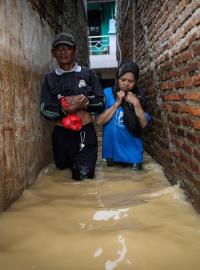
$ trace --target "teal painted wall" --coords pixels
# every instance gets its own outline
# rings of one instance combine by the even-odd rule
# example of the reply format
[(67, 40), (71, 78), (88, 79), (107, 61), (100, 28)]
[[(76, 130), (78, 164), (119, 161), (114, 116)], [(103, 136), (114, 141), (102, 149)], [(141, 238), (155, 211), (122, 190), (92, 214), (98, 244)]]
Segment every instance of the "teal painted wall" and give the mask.
[(101, 4), (97, 3), (89, 3), (88, 6), (88, 11), (93, 10), (100, 10), (101, 12), (101, 35), (107, 35), (109, 30), (109, 19), (113, 18), (115, 10), (115, 2), (112, 2), (108, 3)]

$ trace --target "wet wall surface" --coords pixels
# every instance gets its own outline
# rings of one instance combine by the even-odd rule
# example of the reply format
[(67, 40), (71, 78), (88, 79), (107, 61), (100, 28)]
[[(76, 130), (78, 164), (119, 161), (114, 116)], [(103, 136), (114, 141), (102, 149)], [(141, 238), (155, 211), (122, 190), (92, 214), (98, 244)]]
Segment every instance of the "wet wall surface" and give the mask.
[(45, 131), (48, 124), (41, 119), (39, 109), (39, 101), (41, 81), (45, 70), (51, 66), (50, 41), (53, 33), (48, 25), (41, 25), (41, 21), (37, 13), (32, 10), (31, 5), (24, 1), (2, 1), (0, 7), (0, 29), (1, 33), (0, 44), (0, 63), (1, 67), (0, 76), (0, 87), (1, 91), (0, 100), (0, 160), (1, 164), (0, 183), (0, 210), (8, 207), (12, 201), (19, 197), (26, 186), (32, 185), (40, 171), (51, 159), (51, 150), (48, 144), (50, 137), (50, 133)]
[[(88, 63), (87, 31), (85, 13), (83, 4), (81, 0), (71, 1), (61, 0), (59, 6), (56, 0), (43, 1), (25, 0), (18, 1), (0, 1), (0, 63), (1, 67), (0, 74), (0, 161), (1, 166), (0, 175), (0, 211), (6, 209), (15, 200), (20, 196), (25, 188), (33, 184), (42, 168), (52, 161), (51, 140), (51, 132), (53, 124), (43, 119), (40, 115), (40, 106), (39, 102), (41, 87), (41, 82), (44, 74), (52, 69), (55, 63), (52, 61), (51, 52), (51, 43), (55, 32), (63, 30), (72, 32), (75, 36), (81, 49), (78, 56), (84, 64)], [(82, 28), (76, 26), (81, 23)]]
[(200, 266), (199, 252), (200, 248), (200, 218), (193, 208), (185, 199), (183, 192), (177, 185), (171, 186), (166, 179), (161, 168), (146, 155), (144, 172), (136, 172), (126, 168), (114, 167), (107, 167), (103, 161), (98, 162), (95, 179), (89, 179), (82, 182), (77, 182), (71, 179), (71, 174), (68, 170), (58, 171), (53, 164), (42, 171), (34, 186), (24, 192), (22, 197), (6, 212), (0, 215), (0, 229), (1, 233), (0, 250), (0, 269), (30, 270), (34, 269), (43, 270), (79, 270), (111, 270), (115, 269), (126, 270), (130, 269), (141, 270), (145, 269), (152, 270), (198, 270)]

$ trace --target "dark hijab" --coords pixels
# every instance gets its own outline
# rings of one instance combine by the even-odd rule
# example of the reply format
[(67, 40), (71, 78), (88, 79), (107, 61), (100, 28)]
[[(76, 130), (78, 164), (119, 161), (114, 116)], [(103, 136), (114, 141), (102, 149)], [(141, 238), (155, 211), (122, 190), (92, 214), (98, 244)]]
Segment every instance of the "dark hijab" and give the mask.
[[(128, 72), (132, 72), (134, 75), (136, 82), (134, 88), (130, 90), (133, 93), (137, 95), (144, 110), (146, 109), (145, 102), (143, 94), (142, 89), (137, 87), (137, 81), (139, 77), (139, 68), (137, 64), (135, 62), (131, 61), (125, 61), (127, 62), (122, 62), (117, 71), (116, 78), (117, 78), (115, 86), (113, 90), (113, 93), (116, 98), (116, 93), (120, 90), (119, 88), (118, 81), (120, 77), (124, 74)], [(124, 100), (121, 105), (124, 111), (124, 117), (123, 115), (124, 124), (131, 134), (137, 137), (142, 135), (141, 134), (142, 129), (140, 123), (140, 122), (135, 112), (134, 106)]]

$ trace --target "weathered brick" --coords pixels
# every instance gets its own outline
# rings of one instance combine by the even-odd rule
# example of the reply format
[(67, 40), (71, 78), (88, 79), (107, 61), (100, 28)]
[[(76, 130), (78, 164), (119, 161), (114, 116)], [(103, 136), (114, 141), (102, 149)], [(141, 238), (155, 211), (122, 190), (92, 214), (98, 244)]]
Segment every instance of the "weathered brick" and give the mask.
[(179, 105), (178, 104), (174, 104), (172, 108), (172, 111), (176, 113), (180, 112), (179, 111)]
[(196, 92), (192, 91), (184, 94), (184, 99), (187, 100), (199, 100), (200, 98), (200, 92)]
[(180, 54), (177, 56), (176, 57), (174, 62), (175, 64), (175, 66), (177, 66), (181, 64), (182, 64), (183, 60), (182, 59), (182, 55)]
[(192, 155), (194, 150), (192, 146), (190, 146), (185, 143), (183, 143), (182, 146), (183, 150), (187, 153), (191, 155)]
[(199, 86), (200, 84), (200, 74), (195, 76), (194, 77), (194, 84), (195, 86)]
[(190, 166), (192, 171), (198, 174), (200, 174), (200, 165), (199, 161), (196, 161), (192, 159), (189, 160)]
[(183, 79), (183, 83), (184, 87), (188, 87), (193, 86), (193, 78), (188, 78), (184, 80)]
[(181, 104), (178, 105), (179, 111), (179, 112), (184, 113), (188, 113), (190, 109), (191, 108), (187, 105)]
[(200, 32), (199, 34), (200, 30), (199, 32), (200, 29), (198, 29), (198, 30), (193, 32), (189, 37), (188, 39), (188, 43), (190, 44), (199, 39), (200, 37)]
[(180, 100), (182, 99), (182, 95), (178, 94), (170, 94), (168, 95), (164, 95), (164, 100), (169, 100), (167, 101), (173, 100), (177, 100), (175, 101)]
[(200, 116), (200, 107), (190, 107), (189, 109), (189, 113), (192, 115), (196, 116)]
[(179, 160), (180, 158), (180, 152), (179, 151), (175, 151), (175, 155)]
[(200, 129), (200, 121), (194, 121), (196, 120), (192, 121), (194, 129), (195, 128), (196, 129)]
[[(172, 138), (172, 141), (174, 145), (178, 148), (182, 148), (182, 144), (183, 144), (182, 140), (180, 140), (176, 138)], [(180, 153), (178, 154), (180, 157)], [(175, 151), (179, 152), (178, 150)]]
[(188, 73), (189, 73), (199, 70), (200, 66), (200, 62), (198, 61), (194, 61), (193, 63), (189, 63), (186, 69), (187, 69)]
[(162, 65), (162, 71), (164, 71), (172, 69), (174, 64), (174, 61), (168, 61)]
[(171, 135), (175, 135), (176, 137), (177, 133), (177, 128), (173, 126), (170, 125), (170, 123), (169, 123), (169, 127), (170, 133)]
[(168, 80), (173, 78), (176, 77), (177, 73), (176, 71), (170, 71), (168, 72), (162, 73), (162, 79), (164, 80)]
[(198, 15), (197, 17), (198, 13), (194, 18), (194, 16), (188, 20), (188, 21), (184, 26), (184, 32), (185, 36), (194, 26), (195, 28), (195, 26), (198, 22)]
[(191, 161), (188, 159), (188, 157), (185, 153), (180, 151), (179, 156), (180, 161), (186, 164), (187, 164)]
[(192, 51), (194, 56), (196, 56), (200, 55), (200, 43), (198, 43), (193, 45), (192, 46)]
[(183, 127), (193, 127), (192, 121), (189, 117), (185, 117), (185, 116), (181, 118), (181, 123)]
[(200, 162), (200, 151), (196, 149), (194, 149), (193, 152), (194, 157)]
[(164, 110), (169, 111), (173, 111), (173, 106), (170, 104), (164, 104), (163, 107)]
[(184, 86), (184, 81), (183, 80), (179, 80), (175, 82), (175, 88), (183, 88)]
[(191, 142), (196, 144), (198, 141), (197, 135), (187, 132), (187, 136), (186, 134), (187, 139), (191, 141)]
[(180, 68), (178, 71), (177, 69), (177, 78), (178, 76), (181, 77), (187, 77), (188, 76), (188, 72), (186, 68), (187, 67), (182, 67), (184, 68)]
[(167, 90), (175, 88), (174, 87), (174, 82), (164, 82), (166, 83), (161, 83), (160, 87), (162, 91), (163, 90)]
[(180, 116), (175, 116), (173, 119), (174, 124), (176, 125), (180, 125), (182, 123), (181, 120)]
[(186, 62), (192, 58), (192, 52), (190, 51), (185, 51), (187, 52), (183, 52), (181, 55), (182, 61), (182, 63)]

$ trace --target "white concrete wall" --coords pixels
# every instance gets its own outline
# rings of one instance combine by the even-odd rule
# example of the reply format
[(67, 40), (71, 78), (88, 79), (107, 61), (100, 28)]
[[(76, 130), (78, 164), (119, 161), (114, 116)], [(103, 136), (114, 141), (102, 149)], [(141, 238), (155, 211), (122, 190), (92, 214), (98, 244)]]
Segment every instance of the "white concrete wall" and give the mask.
[[(1, 91), (0, 100), (0, 161), (1, 165), (0, 176), (0, 208), (6, 208), (9, 203), (20, 195), (24, 188), (34, 182), (39, 172), (51, 156), (47, 147), (50, 135), (44, 136), (43, 132), (44, 126), (42, 123), (39, 110), (39, 102), (41, 79), (45, 70), (49, 68), (51, 63), (50, 46), (53, 32), (47, 24), (41, 24), (41, 20), (39, 16), (32, 8), (30, 3), (25, 0), (7, 0), (0, 3), (0, 63), (1, 67), (0, 76), (0, 87)], [(48, 153), (47, 157), (44, 156)]]
[(67, 31), (73, 32), (81, 49), (80, 58), (83, 62), (88, 62), (87, 29), (84, 7), (82, 0), (72, 1), (65, 0), (61, 1), (63, 9), (55, 9), (57, 0), (49, 0), (44, 2), (36, 0), (0, 0), (0, 92), (0, 201), (0, 211), (7, 208), (14, 200), (18, 198), (26, 187), (33, 184), (42, 168), (52, 161), (52, 154), (51, 135), (52, 123), (41, 117), (39, 102), (42, 78), (44, 74), (51, 69), (52, 62), (51, 51), (51, 42), (54, 35), (54, 31), (59, 31), (63, 29)]
[(114, 34), (110, 34), (112, 35), (109, 35), (110, 52), (109, 54), (95, 55), (90, 55), (90, 67), (94, 69), (102, 69), (113, 68), (117, 67), (118, 63), (117, 64), (116, 53), (116, 35)]

